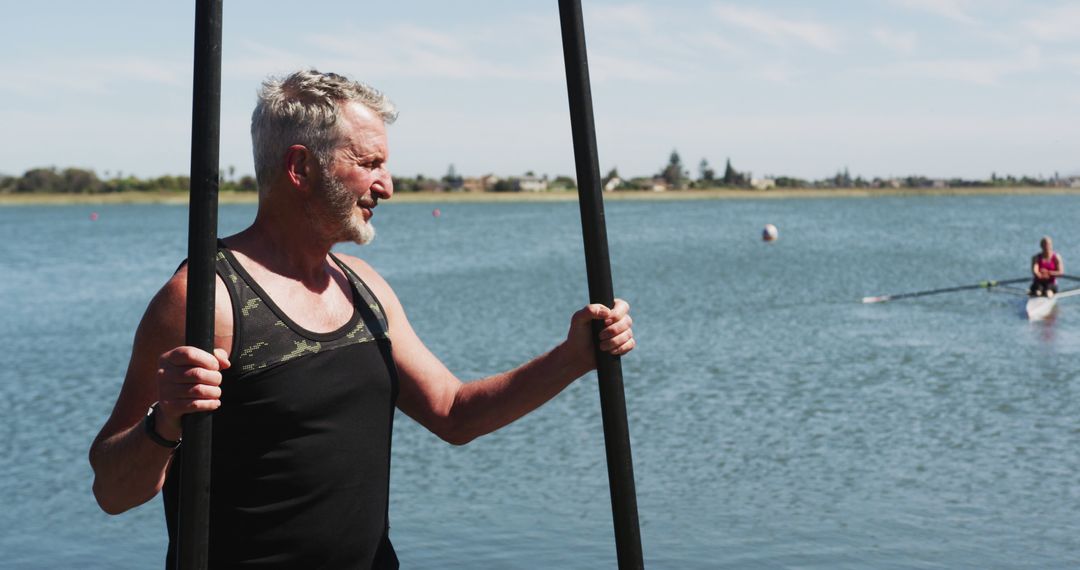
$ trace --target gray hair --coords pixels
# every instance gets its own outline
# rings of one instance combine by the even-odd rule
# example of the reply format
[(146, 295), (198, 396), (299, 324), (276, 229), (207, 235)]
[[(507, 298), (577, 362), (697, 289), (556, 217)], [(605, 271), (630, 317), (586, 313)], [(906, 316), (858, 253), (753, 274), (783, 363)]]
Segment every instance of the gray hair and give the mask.
[(331, 164), (334, 151), (341, 142), (341, 134), (337, 125), (341, 110), (345, 103), (356, 102), (363, 104), (389, 124), (397, 119), (397, 111), (393, 103), (381, 92), (370, 86), (333, 73), (321, 73), (313, 68), (296, 72), (282, 78), (272, 77), (264, 81), (258, 96), (258, 102), (252, 115), (251, 128), (256, 179), (261, 192), (266, 190), (283, 169), (283, 157), (290, 146), (299, 144), (309, 149), (324, 168)]

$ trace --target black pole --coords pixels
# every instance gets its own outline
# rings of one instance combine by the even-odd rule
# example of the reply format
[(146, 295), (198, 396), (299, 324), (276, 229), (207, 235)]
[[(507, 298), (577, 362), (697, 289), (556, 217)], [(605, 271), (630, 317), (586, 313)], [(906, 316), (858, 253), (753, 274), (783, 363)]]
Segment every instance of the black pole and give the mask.
[[(196, 6), (189, 223), (187, 301), (186, 312), (186, 344), (212, 353), (214, 346), (214, 306), (216, 282), (214, 260), (216, 256), (218, 196), (221, 66), (222, 0), (196, 0)], [(177, 567), (183, 570), (205, 570), (208, 565), (211, 438), (211, 415), (207, 413), (187, 414), (183, 419), (183, 442), (178, 522)]]
[[(569, 99), (587, 272), (591, 302), (613, 307), (614, 302), (600, 178), (582, 14), (580, 0), (559, 0), (563, 47)], [(634, 478), (620, 359), (597, 350), (597, 367), (618, 562), (619, 569), (643, 568), (643, 562)], [(594, 332), (598, 333), (603, 324), (594, 321)]]

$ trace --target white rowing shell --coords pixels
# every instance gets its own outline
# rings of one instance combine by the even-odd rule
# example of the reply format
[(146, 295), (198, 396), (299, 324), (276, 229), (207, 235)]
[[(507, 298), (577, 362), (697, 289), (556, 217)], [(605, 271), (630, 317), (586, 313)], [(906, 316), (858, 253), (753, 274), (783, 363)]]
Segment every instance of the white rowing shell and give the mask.
[(1048, 317), (1056, 306), (1056, 297), (1043, 297), (1032, 297), (1027, 300), (1025, 311), (1029, 320), (1034, 321), (1042, 320)]

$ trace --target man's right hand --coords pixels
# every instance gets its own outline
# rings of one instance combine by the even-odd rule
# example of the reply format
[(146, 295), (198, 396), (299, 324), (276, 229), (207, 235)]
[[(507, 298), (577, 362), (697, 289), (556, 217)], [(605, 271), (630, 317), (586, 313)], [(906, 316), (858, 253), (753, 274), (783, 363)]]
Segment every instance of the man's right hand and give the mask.
[(156, 428), (159, 435), (168, 440), (179, 440), (182, 434), (181, 419), (184, 414), (213, 411), (220, 407), (222, 371), (231, 367), (226, 352), (218, 347), (213, 354), (191, 346), (181, 346), (160, 355), (156, 378), (159, 397)]

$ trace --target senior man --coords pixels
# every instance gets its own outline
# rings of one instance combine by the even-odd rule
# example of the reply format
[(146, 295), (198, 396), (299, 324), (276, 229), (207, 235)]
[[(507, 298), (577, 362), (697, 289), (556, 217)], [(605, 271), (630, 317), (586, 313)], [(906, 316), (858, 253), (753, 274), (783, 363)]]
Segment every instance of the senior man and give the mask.
[(619, 299), (612, 309), (594, 303), (572, 314), (566, 339), (546, 353), (510, 371), (463, 384), (416, 336), (394, 291), (374, 269), (359, 258), (330, 252), (335, 243), (372, 241), (375, 206), (393, 196), (386, 128), (397, 116), (393, 104), (378, 90), (335, 74), (306, 70), (264, 82), (251, 123), (260, 204), (250, 227), (221, 241), (218, 255), (214, 354), (183, 345), (187, 270), (183, 265), (152, 299), (137, 329), (129, 366), (114, 409), (92, 445), (90, 459), (95, 475), (93, 490), (102, 509), (114, 515), (146, 502), (163, 490), (170, 539), (167, 567), (173, 564), (183, 414), (214, 411), (210, 546), (211, 568), (397, 568), (397, 561), (387, 533), (391, 433), (395, 406), (447, 442), (459, 445), (503, 427), (543, 404), (595, 366), (591, 321), (603, 321), (600, 349), (619, 356), (635, 348), (628, 305)]

